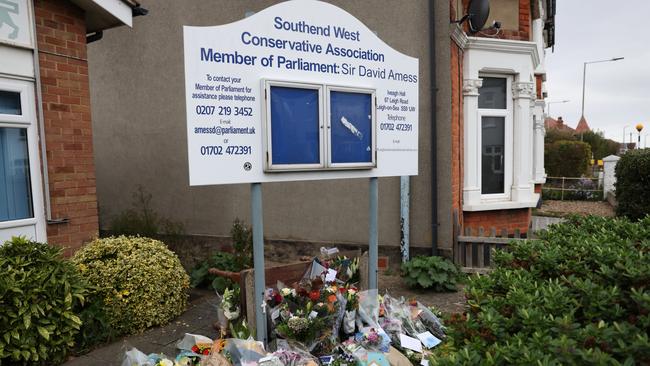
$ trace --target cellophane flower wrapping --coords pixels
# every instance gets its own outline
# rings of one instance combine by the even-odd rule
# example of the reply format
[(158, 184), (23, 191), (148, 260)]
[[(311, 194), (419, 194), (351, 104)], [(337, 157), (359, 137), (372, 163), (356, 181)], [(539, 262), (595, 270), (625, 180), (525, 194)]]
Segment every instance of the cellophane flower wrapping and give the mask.
[(148, 356), (142, 352), (135, 348), (132, 348), (125, 352), (124, 358), (121, 366), (153, 366), (148, 363), (149, 361)]
[(272, 355), (282, 362), (282, 365), (287, 366), (316, 366), (319, 364), (317, 359), (305, 348), (301, 344), (284, 340), (278, 340), (277, 345), (277, 350)]
[(231, 355), (233, 366), (242, 366), (257, 365), (258, 361), (268, 353), (265, 350), (262, 342), (256, 341), (252, 338), (245, 340), (241, 339), (231, 338), (226, 341), (226, 349)]
[(446, 330), (444, 326), (440, 320), (430, 309), (419, 302), (417, 302), (417, 307), (420, 311), (418, 316), (426, 328), (435, 336), (441, 340), (446, 339), (445, 330)]

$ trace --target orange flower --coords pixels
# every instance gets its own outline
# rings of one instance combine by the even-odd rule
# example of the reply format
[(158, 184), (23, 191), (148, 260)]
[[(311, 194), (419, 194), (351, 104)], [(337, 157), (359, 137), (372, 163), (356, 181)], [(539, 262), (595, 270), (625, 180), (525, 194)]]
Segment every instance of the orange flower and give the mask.
[(330, 303), (332, 303), (336, 302), (337, 298), (336, 299), (336, 295), (332, 294), (333, 295), (329, 295), (328, 298), (327, 298)]

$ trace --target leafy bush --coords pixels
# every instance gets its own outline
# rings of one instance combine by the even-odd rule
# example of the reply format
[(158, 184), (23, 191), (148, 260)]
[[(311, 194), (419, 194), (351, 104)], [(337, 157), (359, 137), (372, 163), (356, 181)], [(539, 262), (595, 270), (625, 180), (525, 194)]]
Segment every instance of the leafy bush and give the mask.
[(590, 146), (586, 143), (578, 141), (569, 141), (562, 140), (545, 144), (545, 169), (549, 176), (564, 177), (579, 177), (586, 173), (588, 168), (591, 157), (591, 151)]
[(582, 140), (590, 145), (594, 160), (600, 160), (607, 156), (616, 154), (618, 152), (620, 145), (619, 143), (610, 139), (605, 138), (602, 132), (587, 131), (582, 135)]
[(152, 326), (165, 324), (182, 313), (187, 303), (189, 279), (176, 255), (166, 248), (164, 243), (150, 238), (121, 236), (94, 240), (74, 255), (73, 260), (83, 274), (91, 284), (97, 287), (104, 301), (111, 328), (120, 334), (138, 332)]
[(253, 258), (252, 254), (253, 248), (252, 230), (243, 222), (236, 218), (230, 231), (233, 242), (233, 249), (234, 253), (222, 252), (217, 252), (205, 261), (197, 265), (191, 272), (191, 283), (192, 287), (202, 287), (209, 286), (222, 293), (226, 287), (232, 288), (235, 284), (229, 279), (221, 277), (208, 273), (209, 268), (214, 268), (226, 271), (237, 272), (252, 267)]
[(75, 311), (79, 316), (82, 321), (82, 326), (75, 339), (75, 347), (72, 354), (84, 354), (88, 352), (95, 346), (102, 343), (110, 342), (117, 336), (116, 331), (112, 328), (109, 317), (107, 313), (101, 293), (95, 288), (90, 285), (89, 290), (90, 292), (85, 303), (76, 307)]
[(246, 226), (246, 224), (238, 219), (235, 220), (231, 229), (231, 235), (233, 242), (233, 246), (236, 264), (239, 269), (240, 270), (252, 267), (253, 263), (253, 242), (252, 231), (250, 227)]
[(625, 216), (632, 220), (636, 220), (650, 214), (650, 149), (643, 149), (641, 150), (631, 150), (624, 154), (618, 162), (615, 169), (616, 179), (615, 187), (616, 191), (616, 198), (618, 202), (617, 211), (617, 216)]
[(86, 284), (75, 266), (68, 261), (61, 258), (61, 249), (21, 238), (14, 238), (0, 247), (0, 364), (56, 364), (62, 362), (74, 343), (74, 339), (79, 331), (82, 321), (72, 310), (85, 301), (87, 293)]
[(448, 322), (448, 339), (430, 362), (437, 365), (476, 364), (537, 364), (541, 365), (610, 364), (647, 364), (650, 360), (650, 342), (648, 336), (650, 325), (650, 259), (650, 217), (634, 224), (623, 219), (610, 219), (590, 216), (585, 218), (572, 217), (565, 223), (553, 226), (546, 232), (541, 233), (541, 239), (512, 243), (510, 252), (500, 251), (495, 254), (495, 268), (489, 275), (473, 277), (465, 290), (468, 301), (468, 313), (452, 315)]
[(434, 256), (428, 257), (422, 256), (418, 256), (406, 263), (402, 264), (402, 276), (409, 287), (420, 287), (426, 289), (431, 288), (435, 291), (457, 291), (456, 284), (460, 278), (461, 274), (457, 266), (448, 260), (441, 257)]
[(226, 252), (218, 252), (214, 254), (207, 260), (196, 266), (191, 272), (191, 287), (204, 287), (209, 286), (217, 291), (221, 292), (228, 287), (232, 288), (233, 282), (229, 279), (221, 277), (208, 273), (209, 268), (215, 268), (227, 271), (236, 272), (241, 270), (236, 264), (234, 255)]

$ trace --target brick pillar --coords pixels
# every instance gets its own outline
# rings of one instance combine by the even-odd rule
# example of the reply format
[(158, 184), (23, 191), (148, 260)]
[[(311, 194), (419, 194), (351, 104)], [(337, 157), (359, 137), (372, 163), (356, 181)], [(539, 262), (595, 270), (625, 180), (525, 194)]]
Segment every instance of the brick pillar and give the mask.
[(52, 219), (68, 219), (67, 223), (49, 224), (47, 230), (48, 242), (66, 247), (66, 254), (69, 255), (89, 240), (98, 235), (98, 213), (96, 193), (95, 171), (93, 157), (88, 68), (85, 37), (86, 33), (84, 12), (71, 2), (60, 0), (47, 1), (35, 0), (35, 10), (36, 34), (38, 44), (46, 143)]

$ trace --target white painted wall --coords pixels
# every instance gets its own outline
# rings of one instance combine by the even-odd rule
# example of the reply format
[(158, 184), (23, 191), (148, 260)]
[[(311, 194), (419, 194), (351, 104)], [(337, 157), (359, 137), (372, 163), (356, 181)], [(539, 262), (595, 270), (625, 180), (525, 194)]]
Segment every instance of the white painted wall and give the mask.
[(621, 158), (615, 155), (611, 155), (603, 158), (604, 172), (603, 186), (604, 192), (604, 198), (606, 199), (608, 193), (610, 192), (615, 195), (615, 189), (614, 185), (616, 181), (615, 169), (618, 162)]

